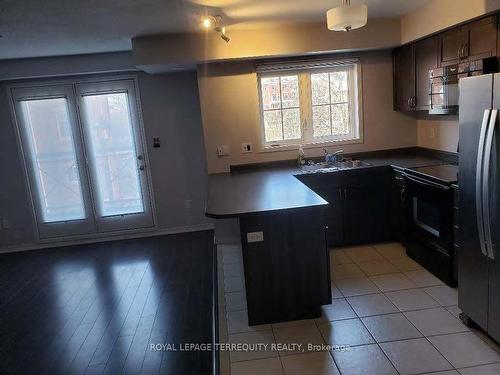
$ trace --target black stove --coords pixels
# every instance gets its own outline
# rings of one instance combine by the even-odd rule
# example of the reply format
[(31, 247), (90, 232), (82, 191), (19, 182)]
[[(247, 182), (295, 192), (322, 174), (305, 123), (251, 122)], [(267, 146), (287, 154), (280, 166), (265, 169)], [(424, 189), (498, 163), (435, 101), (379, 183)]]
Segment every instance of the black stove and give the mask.
[(405, 195), (408, 230), (406, 240), (407, 255), (412, 258), (449, 285), (455, 285), (456, 281), (454, 270), (455, 259), (453, 245), (453, 190), (450, 186), (458, 181), (458, 166), (450, 164), (430, 166), (405, 169)]
[(410, 168), (405, 170), (406, 173), (428, 179), (433, 182), (439, 183), (443, 183), (449, 185), (458, 182), (458, 166), (453, 164), (443, 164), (445, 165), (426, 166), (422, 167)]

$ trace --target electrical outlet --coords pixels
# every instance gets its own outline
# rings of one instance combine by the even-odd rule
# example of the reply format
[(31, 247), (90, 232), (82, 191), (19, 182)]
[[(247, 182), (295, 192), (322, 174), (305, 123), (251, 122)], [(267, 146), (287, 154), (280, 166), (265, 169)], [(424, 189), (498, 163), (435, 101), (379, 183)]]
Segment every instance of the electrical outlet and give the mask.
[(227, 145), (221, 145), (217, 147), (217, 153), (219, 157), (228, 156), (229, 156), (229, 146)]
[(251, 153), (253, 150), (252, 143), (247, 142), (245, 143), (241, 143), (241, 152), (244, 153)]
[(248, 232), (247, 235), (247, 241), (248, 243), (263, 242), (264, 240), (263, 232), (261, 231), (257, 231), (259, 232)]

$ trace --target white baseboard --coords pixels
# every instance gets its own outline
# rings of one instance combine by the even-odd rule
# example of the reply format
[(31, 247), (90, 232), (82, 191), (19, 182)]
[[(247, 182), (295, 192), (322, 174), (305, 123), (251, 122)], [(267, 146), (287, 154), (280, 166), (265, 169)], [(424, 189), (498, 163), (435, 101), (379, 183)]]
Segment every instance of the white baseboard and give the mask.
[(206, 224), (201, 224), (189, 226), (176, 227), (152, 230), (142, 232), (111, 234), (105, 237), (97, 237), (80, 239), (76, 240), (72, 239), (67, 241), (61, 240), (54, 242), (48, 242), (27, 244), (10, 246), (0, 247), (0, 253), (7, 253), (25, 251), (49, 248), (94, 243), (128, 239), (149, 237), (173, 234), (209, 230), (214, 230), (214, 223), (204, 223)]

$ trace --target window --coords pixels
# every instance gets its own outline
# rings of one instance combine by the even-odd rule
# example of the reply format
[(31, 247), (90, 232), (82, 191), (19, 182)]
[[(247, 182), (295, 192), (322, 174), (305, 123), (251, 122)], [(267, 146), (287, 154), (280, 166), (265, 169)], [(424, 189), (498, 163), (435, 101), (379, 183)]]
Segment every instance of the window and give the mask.
[(300, 63), (285, 65), (277, 65), (259, 66), (258, 71), (258, 77), (260, 100), (262, 137), (264, 148), (271, 148), (301, 144), (320, 144), (330, 142), (346, 143), (351, 142), (360, 142), (362, 133), (361, 124), (361, 112), (359, 76), (360, 67), (356, 59), (347, 61), (326, 61), (310, 63)]

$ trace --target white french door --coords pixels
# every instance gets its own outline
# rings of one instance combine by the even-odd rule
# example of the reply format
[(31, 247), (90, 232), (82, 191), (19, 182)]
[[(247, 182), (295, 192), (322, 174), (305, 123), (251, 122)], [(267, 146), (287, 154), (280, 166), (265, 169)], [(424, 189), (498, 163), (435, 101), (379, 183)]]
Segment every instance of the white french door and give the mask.
[(77, 84), (76, 90), (80, 108), (90, 174), (90, 179), (95, 203), (96, 221), (99, 231), (121, 230), (130, 228), (147, 227), (153, 225), (153, 219), (145, 156), (142, 140), (142, 133), (138, 116), (136, 95), (134, 81), (130, 80), (113, 81)]
[(154, 225), (146, 155), (143, 147), (142, 126), (139, 120), (139, 105), (133, 78), (111, 81), (91, 82), (32, 87), (13, 87), (11, 93), (26, 167), (37, 226), (40, 238), (64, 237), (149, 227)]

